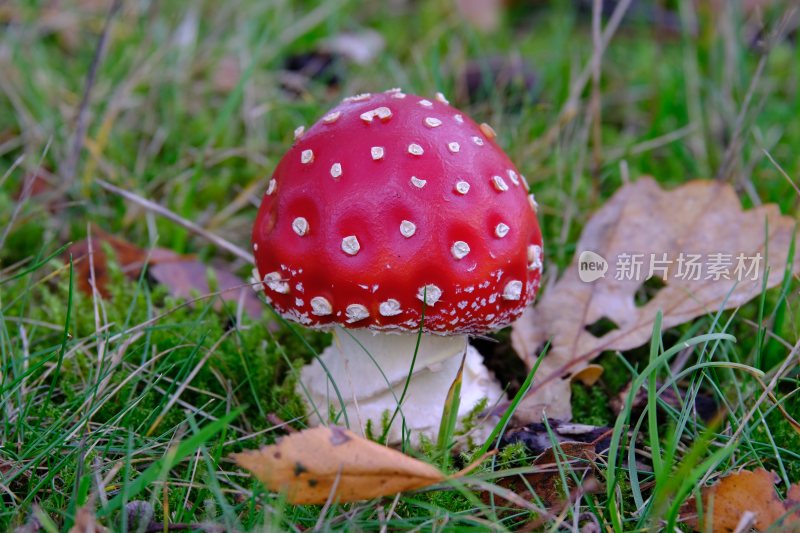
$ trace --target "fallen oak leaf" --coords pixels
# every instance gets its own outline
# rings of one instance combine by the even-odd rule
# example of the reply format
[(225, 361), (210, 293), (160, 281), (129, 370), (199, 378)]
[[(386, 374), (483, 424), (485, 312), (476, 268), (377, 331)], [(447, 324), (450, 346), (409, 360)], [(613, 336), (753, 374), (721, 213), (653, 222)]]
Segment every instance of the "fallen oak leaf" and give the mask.
[[(558, 453), (552, 446), (533, 461), (534, 472), (501, 479), (500, 485), (505, 486), (526, 499), (532, 499), (531, 488), (548, 508), (552, 508), (567, 501), (569, 494), (575, 487), (572, 477), (568, 475), (562, 479), (561, 468), (570, 469), (574, 472), (580, 471), (588, 473), (592, 470), (596, 456), (594, 442), (564, 442), (559, 445)], [(564, 478), (568, 483), (564, 487)]]
[[(693, 498), (684, 506), (681, 512), (685, 522), (698, 531), (710, 531), (714, 533), (727, 533), (740, 530), (739, 526), (744, 517), (752, 520), (751, 524), (757, 531), (764, 531), (773, 526), (780, 525), (782, 531), (793, 531), (800, 530), (800, 513), (797, 506), (800, 495), (800, 485), (796, 484), (790, 487), (785, 501), (780, 500), (774, 486), (779, 479), (775, 474), (760, 468), (753, 471), (742, 471), (725, 476), (714, 485), (702, 488), (703, 515), (701, 520), (697, 515), (697, 503)], [(707, 512), (712, 514), (710, 522)]]
[(104, 297), (109, 297), (110, 293), (108, 289), (108, 259), (105, 248), (109, 247), (114, 253), (117, 261), (123, 273), (132, 280), (138, 278), (145, 264), (153, 265), (163, 261), (175, 261), (181, 256), (171, 251), (159, 248), (154, 248), (149, 251), (139, 247), (125, 240), (108, 233), (93, 225), (91, 229), (91, 240), (88, 238), (72, 243), (65, 253), (66, 258), (72, 256), (75, 268), (77, 287), (86, 294), (92, 294), (90, 282), (92, 278), (91, 270), (93, 269), (95, 285), (99, 293)]
[(333, 501), (340, 503), (369, 499), (427, 487), (462, 476), (481, 463), (485, 455), (461, 471), (448, 477), (431, 465), (359, 436), (340, 426), (322, 426), (287, 435), (274, 444), (260, 449), (236, 453), (231, 456), (237, 465), (249, 471), (271, 491), (286, 493), (287, 501), (292, 504), (322, 504), (329, 500), (333, 491)]
[(153, 280), (165, 286), (174, 297), (187, 299), (192, 297), (195, 291), (201, 295), (209, 294), (210, 290), (208, 280), (209, 270), (212, 271), (217, 282), (220, 299), (236, 303), (241, 299), (243, 308), (251, 318), (260, 319), (265, 308), (249, 285), (234, 274), (224, 269), (207, 265), (189, 255), (181, 255), (167, 249), (157, 247), (146, 250), (93, 226), (91, 230), (91, 262), (89, 257), (90, 242), (88, 238), (77, 242), (70, 246), (65, 255), (72, 256), (75, 266), (77, 288), (87, 294), (92, 295), (91, 282), (93, 269), (95, 285), (102, 296), (108, 298), (110, 294), (108, 287), (108, 259), (105, 248), (109, 247), (114, 253), (122, 272), (130, 279), (137, 279), (146, 264), (150, 276)]
[(264, 310), (264, 306), (250, 286), (237, 276), (228, 271), (216, 267), (210, 266), (190, 257), (183, 257), (176, 261), (160, 262), (149, 267), (148, 274), (157, 282), (168, 287), (172, 295), (179, 298), (191, 298), (193, 290), (200, 294), (208, 294), (210, 290), (208, 280), (209, 270), (212, 271), (217, 283), (217, 289), (222, 300), (237, 303), (241, 297), (243, 308), (251, 318), (260, 318)]
[[(637, 306), (635, 297), (643, 285), (644, 277), (606, 275), (591, 282), (581, 281), (579, 273), (580, 256), (576, 257), (563, 275), (533, 308), (529, 308), (513, 327), (511, 343), (530, 369), (540, 348), (550, 339), (551, 347), (541, 364), (529, 394), (521, 403), (515, 415), (517, 423), (537, 421), (545, 416), (567, 420), (571, 417), (569, 380), (564, 376), (580, 373), (593, 358), (608, 350), (631, 350), (649, 341), (658, 311), (663, 313), (662, 329), (670, 328), (709, 313), (740, 306), (761, 293), (763, 287), (773, 287), (781, 283), (788, 262), (795, 273), (800, 269), (800, 248), (793, 257), (788, 257), (796, 222), (790, 217), (782, 216), (776, 205), (765, 205), (744, 212), (732, 186), (718, 181), (692, 181), (672, 191), (663, 191), (652, 178), (645, 177), (622, 188), (587, 223), (577, 247), (578, 251), (592, 251), (612, 264), (641, 255), (640, 270), (647, 276), (653, 253), (656, 272), (664, 275), (664, 286), (645, 305)], [(746, 276), (742, 281), (705, 279), (709, 272), (701, 272), (700, 280), (686, 279), (677, 262), (682, 252), (710, 257), (714, 254), (749, 257), (761, 254), (756, 279)], [(587, 327), (604, 319), (613, 322), (617, 327), (600, 336), (593, 335)], [(670, 262), (657, 266), (663, 253)], [(770, 266), (769, 277), (764, 281), (766, 264)]]

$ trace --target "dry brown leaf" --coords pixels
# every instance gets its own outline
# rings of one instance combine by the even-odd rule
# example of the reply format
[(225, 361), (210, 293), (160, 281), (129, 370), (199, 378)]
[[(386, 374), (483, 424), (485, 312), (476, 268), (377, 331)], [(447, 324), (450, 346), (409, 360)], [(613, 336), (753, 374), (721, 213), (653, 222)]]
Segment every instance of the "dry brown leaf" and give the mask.
[(149, 252), (122, 239), (93, 226), (91, 229), (92, 255), (90, 262), (90, 253), (89, 239), (85, 239), (72, 244), (65, 254), (67, 259), (71, 253), (74, 263), (77, 285), (80, 290), (87, 294), (92, 294), (90, 283), (92, 266), (94, 270), (94, 278), (99, 293), (105, 297), (109, 296), (108, 285), (109, 281), (107, 268), (106, 246), (111, 248), (122, 271), (131, 279), (135, 279), (141, 274), (141, 270), (147, 261), (150, 265), (165, 261), (173, 261), (180, 257), (178, 254), (161, 248), (155, 248)]
[[(519, 422), (539, 421), (545, 409), (548, 417), (567, 419), (571, 418), (569, 374), (579, 373), (595, 357), (605, 350), (631, 350), (650, 340), (657, 311), (663, 312), (662, 328), (670, 328), (705, 314), (742, 305), (761, 293), (765, 262), (771, 268), (766, 287), (774, 287), (782, 281), (795, 222), (792, 218), (781, 215), (776, 205), (766, 205), (744, 212), (732, 186), (718, 181), (692, 181), (672, 191), (663, 191), (652, 178), (645, 177), (622, 188), (587, 223), (577, 247), (578, 251), (593, 251), (608, 260), (609, 269), (605, 277), (586, 284), (579, 279), (577, 257), (554, 286), (547, 291), (535, 307), (529, 309), (514, 326), (512, 340), (514, 348), (528, 365), (532, 367), (538, 352), (548, 339), (552, 346), (541, 364), (529, 395), (523, 400), (517, 412)], [(758, 279), (738, 282), (723, 280), (689, 280), (679, 277), (677, 259), (680, 253), (702, 254), (704, 263), (713, 254), (732, 254), (732, 275), (738, 253), (748, 257), (762, 254)], [(635, 298), (649, 269), (651, 253), (660, 259), (663, 252), (675, 262), (666, 269), (665, 286), (646, 304), (637, 307)], [(641, 280), (615, 279), (614, 268), (622, 254), (645, 254)], [(610, 319), (619, 327), (597, 338), (585, 328), (603, 318)], [(791, 261), (795, 273), (800, 265), (800, 250)], [(768, 254), (765, 238), (768, 230)], [(704, 267), (701, 278), (708, 273)]]
[(220, 293), (219, 297), (226, 301), (237, 302), (242, 298), (244, 310), (253, 318), (259, 318), (264, 310), (264, 306), (250, 287), (237, 276), (225, 270), (215, 267), (211, 267), (195, 259), (187, 257), (177, 261), (161, 262), (150, 267), (148, 272), (155, 281), (168, 287), (172, 295), (181, 298), (191, 298), (194, 293), (204, 295), (210, 292), (208, 281), (208, 270), (212, 270), (217, 282), (217, 289)]
[(94, 505), (92, 498), (90, 503), (79, 508), (76, 513), (74, 525), (70, 528), (69, 533), (104, 533), (108, 530), (97, 522), (93, 509)]
[(89, 240), (85, 239), (71, 245), (67, 252), (67, 258), (71, 253), (75, 266), (77, 288), (87, 294), (92, 294), (90, 283), (92, 266), (98, 292), (105, 297), (109, 297), (108, 282), (108, 268), (105, 247), (111, 248), (122, 271), (131, 279), (137, 279), (146, 263), (149, 275), (157, 282), (167, 287), (171, 295), (180, 298), (190, 298), (196, 295), (209, 295), (208, 270), (212, 270), (216, 279), (221, 300), (238, 302), (241, 297), (244, 310), (253, 318), (260, 318), (264, 310), (264, 306), (250, 287), (237, 276), (226, 270), (215, 267), (210, 267), (189, 255), (181, 255), (164, 248), (143, 249), (125, 240), (103, 231), (96, 227), (92, 227), (92, 261), (89, 260)]
[(256, 450), (233, 454), (233, 458), (238, 465), (248, 470), (271, 491), (285, 491), (289, 502), (293, 504), (324, 504), (335, 491), (333, 500), (340, 503), (368, 499), (426, 487), (445, 480), (445, 476), (431, 465), (405, 455), (400, 452), (360, 437), (342, 427), (332, 426), (309, 429), (286, 436), (275, 444)]
[(481, 31), (489, 33), (497, 30), (499, 26), (505, 8), (503, 0), (456, 0), (455, 4), (457, 11), (465, 21)]
[(569, 495), (567, 489), (571, 492), (575, 487), (571, 476), (566, 476), (568, 487), (564, 487), (560, 469), (578, 471), (591, 469), (596, 456), (594, 443), (574, 442), (565, 442), (560, 444), (561, 453), (557, 458), (554, 448), (550, 448), (540, 455), (532, 464), (536, 468), (535, 472), (523, 476), (527, 484), (517, 477), (509, 478), (517, 481), (508, 487), (524, 498), (533, 499), (528, 487), (529, 485), (546, 506), (550, 508), (564, 503)]
[(759, 531), (763, 531), (780, 523), (780, 531), (800, 531), (800, 512), (787, 513), (794, 511), (797, 503), (792, 499), (800, 496), (800, 485), (796, 484), (789, 488), (787, 500), (781, 501), (775, 489), (775, 484), (779, 479), (775, 474), (762, 469), (751, 471), (742, 471), (726, 476), (715, 484), (702, 490), (703, 509), (705, 513), (713, 513), (710, 529), (706, 523), (698, 523), (695, 501), (691, 501), (683, 513), (689, 513), (685, 521), (699, 531), (710, 531), (714, 533), (728, 533), (736, 531), (745, 513), (752, 513), (752, 527)]

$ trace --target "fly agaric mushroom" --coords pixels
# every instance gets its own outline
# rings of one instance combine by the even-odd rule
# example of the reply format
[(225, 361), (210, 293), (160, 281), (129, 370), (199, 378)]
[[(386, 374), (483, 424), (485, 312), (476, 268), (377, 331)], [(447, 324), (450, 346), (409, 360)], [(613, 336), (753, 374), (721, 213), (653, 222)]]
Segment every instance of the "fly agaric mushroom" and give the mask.
[(380, 436), (386, 429), (390, 443), (401, 439), (400, 415), (390, 428), (384, 428), (398, 404), (411, 371), (400, 412), (415, 442), (421, 434), (435, 439), (447, 393), (465, 353), (459, 416), (469, 413), (484, 397), (494, 404), (504, 393), (484, 365), (482, 356), (468, 343), (468, 336), (496, 330), (515, 320), (537, 292), (542, 266), (542, 239), (535, 212), (537, 206), (525, 180), (495, 141), (495, 132), (486, 124), (479, 125), (453, 107), (440, 94), (431, 100), (394, 90), (348, 97), (309, 129), (297, 128), (295, 144), (278, 164), (266, 190), (253, 231), (253, 247), (257, 267), (269, 304), (284, 317), (311, 328), (335, 330), (334, 343), (301, 372), (299, 390), (313, 405), (312, 424), (348, 420), (351, 429)]

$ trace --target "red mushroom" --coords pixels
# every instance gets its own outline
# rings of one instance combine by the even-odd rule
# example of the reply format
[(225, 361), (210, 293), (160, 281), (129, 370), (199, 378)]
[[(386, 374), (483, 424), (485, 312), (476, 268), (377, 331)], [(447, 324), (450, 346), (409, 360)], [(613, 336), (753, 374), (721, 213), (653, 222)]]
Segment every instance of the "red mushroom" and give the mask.
[[(542, 240), (536, 217), (536, 204), (525, 180), (495, 141), (495, 132), (486, 124), (479, 125), (450, 105), (440, 94), (432, 100), (393, 90), (384, 93), (347, 98), (306, 131), (295, 130), (296, 143), (280, 161), (268, 185), (253, 231), (253, 249), (268, 302), (283, 316), (313, 329), (340, 326), (334, 344), (303, 370), (301, 380), (320, 423), (344, 407), (351, 427), (364, 431), (370, 420), (377, 435), (386, 410), (393, 410), (401, 394), (415, 350), (419, 329), (424, 333), (402, 410), (407, 428), (434, 437), (444, 399), (464, 353), (468, 350), (462, 387), (461, 413), (469, 412), (483, 396), (494, 402), (502, 393), (482, 364), (482, 357), (467, 344), (467, 336), (499, 329), (517, 318), (538, 290), (542, 263)], [(390, 431), (390, 441), (400, 438), (399, 423)], [(346, 405), (340, 406), (331, 377)]]

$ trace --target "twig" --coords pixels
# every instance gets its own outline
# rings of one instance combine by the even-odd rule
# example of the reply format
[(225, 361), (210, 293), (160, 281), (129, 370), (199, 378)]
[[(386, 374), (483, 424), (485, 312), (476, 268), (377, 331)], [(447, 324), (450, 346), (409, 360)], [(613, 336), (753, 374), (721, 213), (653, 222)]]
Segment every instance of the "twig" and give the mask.
[(746, 119), (750, 110), (753, 96), (761, 80), (766, 63), (774, 46), (784, 35), (789, 23), (796, 12), (796, 7), (786, 11), (766, 44), (751, 80), (740, 111), (736, 118), (733, 133), (716, 176), (716, 180), (728, 180), (732, 176), (734, 163), (741, 150), (743, 133)]
[(604, 53), (633, 0), (621, 0), (616, 6), (604, 29), (599, 45), (594, 47), (592, 56), (570, 87), (568, 98), (562, 107), (554, 124), (533, 146), (532, 151), (544, 150), (554, 142), (564, 126), (572, 121), (577, 115), (579, 101), (582, 94), (593, 73), (595, 62)]
[(106, 17), (103, 29), (99, 38), (91, 64), (87, 75), (83, 93), (76, 118), (75, 131), (71, 147), (63, 167), (64, 188), (69, 186), (74, 179), (78, 160), (82, 151), (87, 124), (87, 116), (88, 106), (92, 91), (96, 81), (97, 72), (102, 59), (112, 22), (122, 5), (122, 0), (114, 0)]
[(158, 204), (133, 193), (115, 186), (101, 179), (96, 179), (95, 182), (105, 189), (121, 196), (141, 206), (150, 211), (162, 216), (195, 233), (224, 249), (252, 264), (254, 263), (254, 258), (250, 253), (221, 237), (214, 234)]

